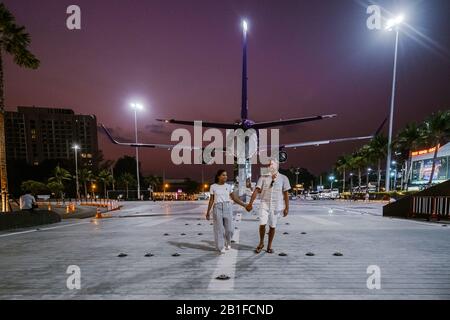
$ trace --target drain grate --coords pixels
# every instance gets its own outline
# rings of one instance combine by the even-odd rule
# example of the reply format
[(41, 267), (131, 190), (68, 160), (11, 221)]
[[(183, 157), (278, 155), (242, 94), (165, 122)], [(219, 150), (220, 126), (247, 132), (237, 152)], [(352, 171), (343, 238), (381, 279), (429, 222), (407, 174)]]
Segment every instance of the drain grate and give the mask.
[(279, 253), (279, 256), (287, 256), (287, 254), (283, 252)]
[(311, 252), (309, 252), (305, 254), (307, 255), (305, 256), (314, 256), (315, 254)]
[(302, 235), (306, 235), (308, 233), (304, 232), (301, 232)]
[(164, 236), (169, 236), (169, 233), (164, 233)]
[(117, 257), (127, 257), (128, 255), (124, 253), (120, 253)]
[(145, 257), (152, 257), (155, 255), (151, 253), (147, 253), (146, 252)]
[(182, 236), (187, 235), (184, 233), (179, 234)]
[(332, 255), (337, 256), (343, 256), (343, 254), (339, 252), (336, 252)]
[(174, 257), (177, 257), (181, 255), (179, 253), (175, 253), (171, 255)]
[(200, 236), (204, 234), (202, 233), (198, 233), (199, 236), (200, 234)]
[(290, 233), (286, 232), (283, 232), (284, 235), (288, 235)]
[(227, 275), (223, 274), (218, 276), (215, 278), (218, 280), (228, 280), (231, 278)]

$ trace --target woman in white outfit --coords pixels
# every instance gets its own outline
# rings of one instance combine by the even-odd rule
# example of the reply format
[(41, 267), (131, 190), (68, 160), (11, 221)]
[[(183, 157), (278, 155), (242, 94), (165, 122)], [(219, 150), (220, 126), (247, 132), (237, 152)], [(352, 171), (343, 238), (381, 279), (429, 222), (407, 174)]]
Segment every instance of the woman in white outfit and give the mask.
[(223, 254), (227, 250), (231, 249), (231, 240), (234, 232), (232, 206), (232, 201), (240, 205), (245, 208), (246, 204), (239, 199), (233, 192), (233, 186), (226, 183), (227, 179), (227, 172), (224, 170), (219, 170), (215, 177), (215, 183), (210, 188), (210, 199), (206, 216), (206, 220), (210, 220), (210, 212), (213, 208), (214, 233), (216, 249)]

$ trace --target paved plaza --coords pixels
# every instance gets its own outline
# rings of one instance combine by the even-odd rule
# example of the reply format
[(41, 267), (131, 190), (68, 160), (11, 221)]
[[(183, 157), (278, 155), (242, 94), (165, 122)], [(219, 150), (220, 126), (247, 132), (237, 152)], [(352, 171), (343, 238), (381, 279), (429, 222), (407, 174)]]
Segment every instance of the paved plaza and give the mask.
[[(233, 248), (224, 255), (218, 255), (214, 250), (212, 227), (204, 218), (207, 202), (125, 202), (123, 209), (104, 219), (71, 219), (52, 225), (0, 233), (0, 299), (450, 299), (450, 228), (437, 223), (385, 218), (381, 217), (382, 203), (331, 201), (291, 201), (291, 211), (288, 217), (280, 219), (274, 243), (275, 254), (256, 253), (258, 221), (257, 216), (238, 210)], [(67, 269), (71, 265), (79, 266), (81, 273), (81, 290), (69, 290), (66, 285)], [(367, 289), (368, 266), (379, 266), (381, 289)], [(216, 280), (220, 274), (228, 275), (229, 280)], [(121, 252), (127, 256), (118, 257)]]

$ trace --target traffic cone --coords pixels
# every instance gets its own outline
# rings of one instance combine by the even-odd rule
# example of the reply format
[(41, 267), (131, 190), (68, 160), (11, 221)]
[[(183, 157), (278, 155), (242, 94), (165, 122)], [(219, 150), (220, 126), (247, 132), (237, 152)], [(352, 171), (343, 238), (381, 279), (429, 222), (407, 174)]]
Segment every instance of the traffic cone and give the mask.
[(96, 211), (96, 215), (95, 217), (96, 219), (100, 219), (102, 218), (102, 214), (100, 210), (101, 209), (97, 207)]

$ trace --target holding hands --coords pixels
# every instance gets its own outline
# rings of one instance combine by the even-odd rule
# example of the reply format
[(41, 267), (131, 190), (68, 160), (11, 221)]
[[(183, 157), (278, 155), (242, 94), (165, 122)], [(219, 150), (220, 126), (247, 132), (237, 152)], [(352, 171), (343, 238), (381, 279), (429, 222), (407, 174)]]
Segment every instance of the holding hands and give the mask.
[(245, 208), (247, 211), (248, 212), (249, 212), (253, 209), (252, 204), (253, 203), (248, 203), (245, 207)]

